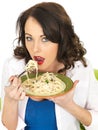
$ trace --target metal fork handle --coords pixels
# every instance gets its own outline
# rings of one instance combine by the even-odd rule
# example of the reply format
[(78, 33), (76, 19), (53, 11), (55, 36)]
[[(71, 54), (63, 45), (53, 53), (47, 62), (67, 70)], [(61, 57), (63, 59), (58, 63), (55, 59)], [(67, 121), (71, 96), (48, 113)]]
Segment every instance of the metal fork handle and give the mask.
[(27, 71), (26, 70), (24, 71), (18, 75), (18, 78), (23, 74)]

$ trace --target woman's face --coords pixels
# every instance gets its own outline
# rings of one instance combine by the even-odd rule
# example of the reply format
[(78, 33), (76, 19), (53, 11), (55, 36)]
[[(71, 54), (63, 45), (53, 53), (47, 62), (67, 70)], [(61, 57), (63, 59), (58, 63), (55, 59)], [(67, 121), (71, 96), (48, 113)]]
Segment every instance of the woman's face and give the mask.
[(41, 26), (35, 18), (29, 17), (26, 22), (25, 27), (25, 41), (26, 47), (29, 53), (32, 58), (33, 59), (37, 61), (39, 70), (42, 71), (53, 71), (55, 72), (59, 63), (58, 64), (57, 58), (58, 44), (56, 43), (54, 43), (48, 40), (45, 35), (44, 36), (43, 30)]

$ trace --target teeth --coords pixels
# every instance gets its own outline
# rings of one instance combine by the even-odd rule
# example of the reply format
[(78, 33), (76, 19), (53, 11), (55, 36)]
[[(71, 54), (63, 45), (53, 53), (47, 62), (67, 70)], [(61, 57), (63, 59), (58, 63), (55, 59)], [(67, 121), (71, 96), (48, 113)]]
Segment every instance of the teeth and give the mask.
[(36, 61), (42, 61), (42, 59), (36, 58)]
[(37, 61), (43, 61), (45, 59), (40, 57), (39, 57), (35, 57), (33, 58)]

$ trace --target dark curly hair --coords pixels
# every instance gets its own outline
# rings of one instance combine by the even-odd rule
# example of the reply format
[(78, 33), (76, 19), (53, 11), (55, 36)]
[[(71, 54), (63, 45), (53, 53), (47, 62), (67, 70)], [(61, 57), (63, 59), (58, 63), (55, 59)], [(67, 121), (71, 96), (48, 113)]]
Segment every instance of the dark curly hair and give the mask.
[(57, 58), (58, 61), (63, 63), (65, 67), (61, 70), (59, 71), (63, 71), (72, 68), (70, 67), (74, 67), (74, 62), (80, 60), (86, 68), (86, 62), (84, 56), (86, 54), (86, 50), (83, 46), (82, 43), (79, 38), (74, 31), (74, 27), (73, 26), (70, 18), (63, 7), (57, 3), (51, 2), (43, 2), (38, 4), (37, 4), (34, 6), (33, 6), (21, 13), (17, 20), (16, 26), (16, 30), (17, 30), (19, 35), (18, 42), (22, 44), (22, 46), (17, 46), (14, 51), (14, 55), (18, 58), (25, 58), (26, 64), (31, 58), (25, 46), (25, 33), (24, 29), (25, 25), (26, 22), (29, 17), (33, 17), (39, 22), (43, 29), (44, 34), (50, 41), (54, 42), (54, 44), (58, 43), (59, 47), (58, 51)]

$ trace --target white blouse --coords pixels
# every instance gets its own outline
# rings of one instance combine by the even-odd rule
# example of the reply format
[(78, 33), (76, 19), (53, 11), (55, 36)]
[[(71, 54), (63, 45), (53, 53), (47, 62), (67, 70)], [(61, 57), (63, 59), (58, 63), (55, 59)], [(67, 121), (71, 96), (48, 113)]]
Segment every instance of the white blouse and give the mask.
[[(67, 76), (71, 78), (73, 81), (78, 80), (80, 81), (76, 87), (74, 96), (74, 100), (77, 104), (86, 109), (91, 113), (92, 117), (92, 123), (87, 128), (85, 125), (86, 130), (98, 130), (98, 82), (95, 78), (94, 74), (93, 69), (89, 62), (87, 60), (88, 66), (86, 67), (84, 67), (80, 61), (78, 61), (75, 63), (75, 67), (70, 69), (71, 70), (67, 70)], [(80, 130), (79, 122), (75, 117), (59, 106), (57, 105), (55, 105), (55, 107), (56, 117), (58, 130)], [(6, 62), (4, 66), (2, 78), (2, 90), (4, 90), (4, 87), (8, 85), (8, 80), (11, 75), (17, 75), (24, 71), (25, 64), (24, 59), (20, 60), (14, 58), (14, 57), (10, 57)], [(19, 101), (19, 115), (17, 129), (15, 130), (24, 130), (24, 127), (27, 125), (24, 123), (25, 111), (27, 102), (28, 98), (29, 97), (25, 97), (25, 99), (21, 101)], [(3, 125), (1, 121), (0, 123), (0, 130), (6, 130), (6, 129)], [(2, 101), (4, 96), (4, 91), (2, 91)]]

